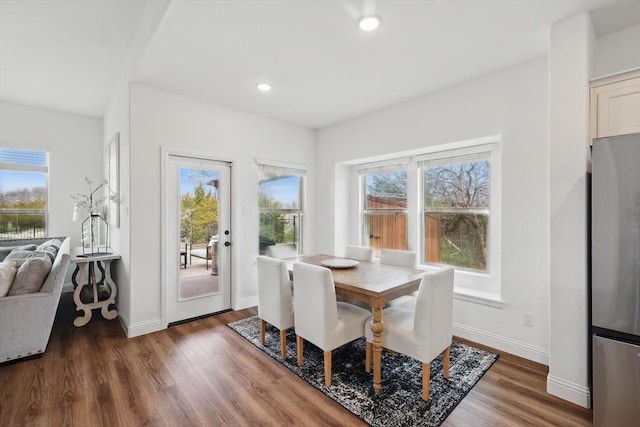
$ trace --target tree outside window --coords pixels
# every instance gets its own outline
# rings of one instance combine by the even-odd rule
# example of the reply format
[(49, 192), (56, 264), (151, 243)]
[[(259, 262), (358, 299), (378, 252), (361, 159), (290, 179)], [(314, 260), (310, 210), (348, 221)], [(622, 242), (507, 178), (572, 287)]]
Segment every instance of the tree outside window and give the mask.
[(450, 159), (448, 160), (423, 164), (425, 251), (425, 261), (433, 263), (452, 265), (458, 267), (484, 271), (488, 269), (488, 256), (487, 241), (490, 210), (490, 164), (488, 159), (473, 159), (469, 161)]
[(305, 170), (267, 165), (259, 165), (259, 179), (258, 194), (260, 213), (259, 254), (265, 254), (268, 246), (278, 244), (296, 244), (299, 251), (302, 245), (302, 222), (303, 212), (302, 205), (304, 186)]
[(218, 233), (218, 202), (217, 195), (218, 177), (216, 171), (205, 171), (186, 168), (181, 168), (180, 229), (180, 236), (183, 241), (187, 241), (191, 244), (208, 243), (210, 239)]

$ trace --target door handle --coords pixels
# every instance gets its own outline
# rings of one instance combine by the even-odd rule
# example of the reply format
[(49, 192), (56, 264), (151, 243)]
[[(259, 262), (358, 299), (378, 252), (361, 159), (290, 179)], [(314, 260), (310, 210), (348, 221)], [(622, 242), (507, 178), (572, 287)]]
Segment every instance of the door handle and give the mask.
[(231, 246), (231, 243), (229, 241), (225, 241), (227, 242), (224, 242), (224, 246)]

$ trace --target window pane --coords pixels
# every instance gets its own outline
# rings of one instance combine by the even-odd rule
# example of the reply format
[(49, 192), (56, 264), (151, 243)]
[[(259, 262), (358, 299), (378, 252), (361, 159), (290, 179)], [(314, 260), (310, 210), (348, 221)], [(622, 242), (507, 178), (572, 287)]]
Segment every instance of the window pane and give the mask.
[(407, 172), (403, 170), (389, 172), (366, 174), (366, 186), (365, 191), (366, 195), (365, 204), (365, 209), (406, 209), (407, 203)]
[(300, 209), (300, 190), (302, 177), (293, 175), (282, 175), (278, 176), (261, 179), (259, 183), (259, 204), (260, 208), (293, 209)]
[(489, 161), (479, 161), (477, 162), (461, 163), (443, 166), (432, 166), (425, 168), (425, 194), (424, 201), (427, 208), (489, 208), (490, 172)]
[(425, 241), (425, 261), (485, 271), (487, 270), (487, 236), (489, 216), (485, 214), (469, 213), (459, 212), (461, 213), (426, 213), (425, 218), (425, 227), (426, 232)]
[(28, 172), (0, 171), (0, 239), (32, 238), (46, 236), (46, 188), (47, 174), (42, 173)]
[(260, 235), (259, 250), (261, 255), (264, 255), (268, 246), (276, 244), (298, 244), (300, 229), (300, 217), (299, 213), (291, 213), (287, 214), (281, 213), (260, 213)]
[(407, 213), (385, 213), (387, 212), (374, 213), (368, 212), (364, 214), (365, 228), (368, 234), (365, 238), (364, 243), (373, 248), (375, 256), (379, 256), (381, 248), (407, 250)]

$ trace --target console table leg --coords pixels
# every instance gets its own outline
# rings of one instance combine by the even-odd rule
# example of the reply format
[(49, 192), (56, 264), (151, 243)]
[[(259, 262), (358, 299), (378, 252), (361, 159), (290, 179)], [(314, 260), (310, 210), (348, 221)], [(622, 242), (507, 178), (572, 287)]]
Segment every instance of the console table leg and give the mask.
[(76, 305), (76, 311), (84, 311), (84, 314), (76, 318), (73, 323), (76, 327), (80, 327), (86, 325), (90, 321), (92, 317), (92, 313), (90, 308), (86, 307), (82, 302), (80, 297), (82, 288), (86, 285), (87, 277), (87, 273), (84, 264), (82, 267), (78, 266), (80, 271), (80, 280), (74, 291), (74, 296), (73, 298)]

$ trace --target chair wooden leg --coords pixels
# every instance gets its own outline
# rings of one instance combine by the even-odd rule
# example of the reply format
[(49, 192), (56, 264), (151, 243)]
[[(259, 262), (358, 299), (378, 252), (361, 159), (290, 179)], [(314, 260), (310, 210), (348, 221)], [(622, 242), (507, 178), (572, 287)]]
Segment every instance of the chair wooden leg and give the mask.
[(365, 347), (365, 370), (366, 374), (371, 372), (372, 358), (372, 345), (371, 343), (367, 341)]
[(443, 355), (443, 374), (444, 378), (448, 379), (449, 377), (450, 354), (450, 347), (448, 347), (444, 350)]
[(422, 379), (423, 385), (422, 383), (423, 395), (423, 400), (427, 401), (429, 398), (430, 376), (430, 364), (428, 363), (423, 363), (422, 366), (423, 376), (422, 374)]
[(302, 366), (303, 364), (303, 338), (300, 336), (296, 336), (297, 350), (297, 360), (298, 366)]
[(325, 383), (327, 387), (331, 387), (331, 382), (332, 362), (332, 358), (331, 351), (325, 351), (324, 354), (324, 361), (325, 379)]
[(286, 359), (287, 355), (286, 346), (286, 330), (280, 330), (281, 351), (281, 357), (283, 360)]
[(262, 319), (260, 319), (260, 341), (262, 345), (265, 345), (265, 341), (266, 325), (266, 321)]

